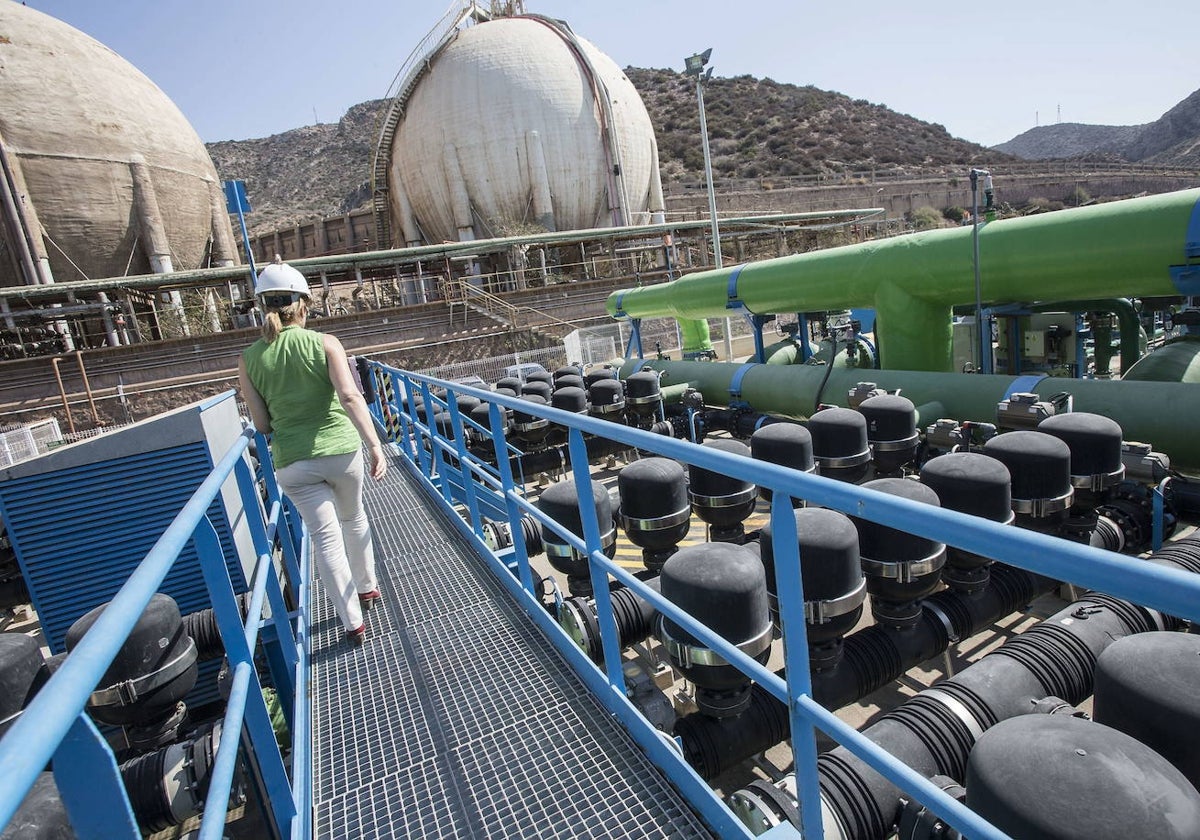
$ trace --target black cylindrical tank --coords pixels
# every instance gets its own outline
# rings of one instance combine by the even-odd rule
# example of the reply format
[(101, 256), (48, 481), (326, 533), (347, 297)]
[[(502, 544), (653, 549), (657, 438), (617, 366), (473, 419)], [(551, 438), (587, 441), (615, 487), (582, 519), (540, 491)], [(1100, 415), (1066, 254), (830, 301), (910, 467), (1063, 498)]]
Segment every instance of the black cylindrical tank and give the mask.
[[(567, 575), (569, 591), (573, 595), (591, 595), (592, 589), (588, 558), (563, 540), (561, 536), (543, 525), (541, 532), (547, 558), (554, 569)], [(582, 539), (584, 538), (579, 495), (574, 481), (569, 479), (549, 486), (540, 495), (536, 503), (539, 509), (570, 532)], [(610, 558), (616, 554), (616, 531), (610, 495), (604, 485), (593, 480), (590, 488), (600, 534), (602, 550)]]
[(658, 570), (674, 552), (679, 542), (689, 533), (691, 513), (685, 471), (677, 461), (661, 457), (650, 457), (637, 460), (622, 469), (618, 475), (618, 487), (620, 498), (619, 522), (629, 539), (643, 549), (643, 561), (648, 569)]
[(533, 395), (539, 396), (549, 404), (553, 391), (553, 387), (549, 382), (531, 380), (522, 385), (520, 392), (522, 396)]
[[(665, 563), (660, 576), (661, 595), (760, 663), (765, 663), (770, 656), (771, 626), (763, 565), (751, 548), (724, 543), (703, 543), (682, 548)], [(749, 704), (751, 683), (748, 678), (664, 614), (659, 621), (657, 632), (673, 663), (696, 687), (696, 701), (701, 712), (714, 717), (727, 717), (739, 714)]]
[[(754, 510), (757, 500), (757, 489), (754, 484), (719, 472), (711, 471), (693, 464), (689, 466), (689, 496), (693, 510), (700, 519), (711, 526), (711, 540), (718, 542), (740, 541), (744, 534), (743, 522)], [(749, 447), (739, 441), (728, 439), (715, 439), (704, 442), (704, 447), (746, 457), (750, 454)]]
[[(1007, 467), (998, 459), (974, 452), (952, 452), (931, 459), (922, 466), (920, 476), (921, 482), (936, 491), (941, 507), (999, 522), (1010, 523), (1015, 517), (1011, 504), (1010, 476)], [(947, 586), (967, 594), (980, 591), (987, 585), (989, 577), (988, 567), (992, 561), (988, 558), (947, 545), (947, 560), (942, 577)]]
[(626, 403), (633, 412), (641, 416), (649, 416), (657, 412), (658, 408), (662, 401), (659, 374), (655, 371), (641, 371), (630, 375), (625, 380)]
[(1042, 529), (1051, 528), (1065, 520), (1074, 496), (1070, 475), (1071, 453), (1065, 442), (1044, 432), (1023, 430), (1009, 432), (992, 437), (983, 447), (983, 454), (1000, 460), (1008, 469), (1011, 477), (1012, 507), (1021, 526)]
[(599, 381), (610, 379), (614, 380), (618, 378), (618, 373), (616, 369), (604, 367), (594, 368), (586, 373), (584, 377), (586, 385), (589, 389), (594, 384)]
[(1097, 660), (1093, 701), (1093, 720), (1124, 732), (1150, 747), (1169, 761), (1200, 790), (1200, 706), (1197, 702), (1197, 691), (1200, 686), (1200, 636), (1168, 632), (1152, 632), (1122, 638), (1107, 648)]
[(4, 734), (50, 676), (39, 645), (33, 638), (22, 633), (1, 633), (0, 638), (0, 738)]
[(578, 387), (569, 386), (557, 388), (551, 396), (550, 403), (555, 408), (574, 413), (585, 413), (587, 409), (587, 396), (583, 389)]
[(469, 416), (471, 411), (477, 406), (483, 403), (481, 400), (473, 396), (462, 394), (456, 394), (455, 399), (460, 415), (465, 416)]
[[(755, 459), (784, 466), (806, 473), (814, 473), (816, 469), (813, 453), (812, 437), (808, 429), (797, 423), (778, 422), (762, 426), (752, 433), (749, 444), (751, 455)], [(773, 492), (768, 487), (759, 487), (759, 496), (770, 502)], [(794, 506), (803, 506), (803, 500), (793, 499)]]
[[(858, 533), (853, 522), (841, 512), (820, 508), (806, 508), (794, 512), (799, 547), (800, 567), (810, 659), (815, 671), (830, 667), (840, 658), (841, 638), (858, 623), (866, 595), (865, 581), (860, 564)], [(761, 530), (760, 555), (766, 574), (766, 581), (773, 618), (779, 622), (773, 530), (769, 521)]]
[(566, 375), (562, 376), (556, 376), (554, 387), (555, 391), (569, 387), (579, 388), (586, 392), (586, 385), (582, 376), (572, 375)]
[(890, 394), (881, 394), (866, 399), (859, 406), (858, 411), (865, 417), (867, 424), (867, 437), (870, 444), (876, 468), (879, 473), (897, 473), (914, 457), (920, 439), (916, 427), (917, 413), (914, 404), (906, 397)]
[(1146, 745), (1108, 726), (1068, 715), (1027, 714), (1001, 721), (984, 732), (970, 752), (966, 774), (966, 805), (1012, 837), (1024, 840), (1127, 840), (1134, 837), (1161, 840), (1192, 840), (1200, 836), (1200, 794), (1177, 769)]
[[(486, 403), (482, 403), (471, 409), (470, 414), (471, 419), (485, 429), (491, 430), (490, 408), (490, 404)], [(505, 431), (508, 423), (508, 412), (502, 407), (500, 407), (500, 413), (502, 426), (501, 431)]]
[(603, 378), (590, 385), (588, 391), (590, 406), (590, 413), (597, 416), (606, 417), (623, 411), (625, 406), (624, 392), (621, 381), (611, 378)]
[(1070, 473), (1072, 485), (1079, 491), (1095, 495), (1114, 487), (1122, 481), (1125, 471), (1122, 459), (1123, 432), (1119, 424), (1107, 417), (1090, 413), (1073, 412), (1047, 417), (1038, 424), (1038, 431), (1055, 436), (1067, 444), (1071, 453)]
[(553, 387), (554, 378), (552, 373), (544, 370), (535, 370), (526, 373), (524, 378), (526, 384), (536, 382), (542, 382)]
[(520, 394), (523, 383), (518, 377), (503, 377), (495, 383), (495, 390), (504, 389), (510, 391), (515, 395)]
[[(529, 445), (537, 445), (544, 441), (550, 429), (550, 421), (529, 411), (514, 408), (511, 424), (514, 437)], [(527, 402), (532, 406), (545, 406), (548, 402), (540, 396), (530, 394), (519, 397), (523, 402)]]
[(556, 384), (565, 377), (572, 377), (583, 378), (583, 372), (580, 367), (573, 365), (568, 365), (557, 368), (553, 373), (553, 380)]
[[(102, 723), (149, 729), (175, 715), (182, 699), (195, 684), (197, 676), (197, 652), (195, 644), (184, 632), (178, 607), (173, 598), (158, 592), (152, 596), (125, 642), (108, 668), (89, 702), (89, 712)], [(106, 604), (93, 609), (75, 622), (67, 631), (65, 641), (68, 652), (73, 650), (106, 608)], [(132, 682), (132, 693), (124, 684)]]
[[(901, 629), (913, 626), (921, 617), (920, 600), (933, 592), (937, 587), (945, 560), (945, 544), (854, 516), (853, 521), (858, 531), (862, 564), (872, 602), (872, 611), (877, 622)], [(863, 487), (936, 507), (940, 506), (937, 494), (930, 488), (916, 481), (900, 478), (883, 478), (867, 482)]]
[(808, 419), (807, 426), (812, 438), (814, 458), (822, 476), (853, 483), (858, 481), (866, 475), (871, 457), (867, 436), (866, 418), (860, 413), (847, 408), (831, 407), (816, 412)]

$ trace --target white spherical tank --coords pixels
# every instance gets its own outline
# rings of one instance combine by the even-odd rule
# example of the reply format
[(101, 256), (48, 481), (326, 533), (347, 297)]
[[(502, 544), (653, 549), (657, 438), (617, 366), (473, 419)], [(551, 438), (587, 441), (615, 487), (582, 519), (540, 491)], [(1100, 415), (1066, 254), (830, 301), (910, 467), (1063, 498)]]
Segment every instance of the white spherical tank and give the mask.
[(0, 150), (5, 165), (0, 208), (5, 242), (11, 255), (0, 258), (0, 286), (47, 281), (43, 270), (29, 277), (29, 262), (47, 261), (57, 282), (192, 268), (236, 260), (229, 221), (215, 168), (200, 138), (180, 111), (154, 83), (109, 48), (63, 22), (13, 1), (0, 3)]
[(408, 96), (393, 136), (388, 169), (393, 244), (412, 244), (420, 230), (426, 242), (495, 237), (528, 230), (531, 223), (555, 231), (647, 223), (651, 212), (663, 210), (656, 142), (650, 118), (636, 89), (610, 58), (557, 22), (536, 16), (497, 19), (466, 28), (429, 59), (428, 67)]

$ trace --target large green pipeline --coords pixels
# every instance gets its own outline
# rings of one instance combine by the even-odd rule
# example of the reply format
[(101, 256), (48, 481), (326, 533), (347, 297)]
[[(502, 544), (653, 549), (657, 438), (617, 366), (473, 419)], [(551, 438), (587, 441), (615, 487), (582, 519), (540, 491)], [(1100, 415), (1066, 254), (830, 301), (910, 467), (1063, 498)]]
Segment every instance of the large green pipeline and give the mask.
[[(696, 273), (669, 283), (619, 291), (608, 297), (607, 310), (614, 317), (699, 319), (723, 316), (740, 307), (757, 315), (867, 307), (877, 310), (877, 334), (885, 368), (947, 372), (952, 369), (952, 306), (975, 303), (971, 227), (936, 230)], [(1014, 219), (983, 223), (979, 232), (980, 275), (984, 303), (1033, 303), (1084, 298), (1179, 295), (1170, 269), (1189, 264), (1189, 225), (1196, 226), (1200, 213), (1200, 188)]]
[[(887, 390), (897, 389), (917, 406), (940, 403), (946, 417), (958, 420), (995, 421), (997, 404), (1013, 392), (1035, 393), (1044, 399), (1065, 391), (1073, 396), (1073, 410), (1109, 416), (1122, 427), (1126, 440), (1143, 441), (1168, 454), (1178, 466), (1200, 468), (1200, 436), (1196, 432), (1196, 418), (1200, 416), (1200, 387), (1190, 383), (1164, 382), (1133, 382), (1026, 376), (968, 374), (914, 371), (846, 369), (836, 367), (830, 371), (820, 398), (822, 403), (848, 407), (848, 394), (860, 381), (868, 380)], [(825, 366), (748, 364), (631, 360), (621, 368), (621, 378), (638, 369), (661, 370), (663, 387), (686, 383), (702, 393), (708, 405), (724, 406), (733, 401), (744, 401), (758, 411), (802, 419), (810, 416), (826, 370)], [(730, 390), (736, 380), (738, 387), (736, 397)], [(922, 424), (937, 419), (921, 416)]]

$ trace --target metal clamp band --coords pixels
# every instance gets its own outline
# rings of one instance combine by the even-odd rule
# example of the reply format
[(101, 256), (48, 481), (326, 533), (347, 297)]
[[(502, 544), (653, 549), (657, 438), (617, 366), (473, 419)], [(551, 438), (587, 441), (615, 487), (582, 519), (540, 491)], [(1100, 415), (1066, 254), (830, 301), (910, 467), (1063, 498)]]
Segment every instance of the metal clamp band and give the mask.
[(758, 489), (755, 485), (749, 488), (735, 493), (722, 496), (707, 496), (694, 493), (689, 490), (689, 497), (692, 504), (707, 508), (719, 508), (732, 507), (747, 503), (757, 498)]
[(946, 546), (942, 545), (937, 552), (926, 557), (915, 561), (879, 561), (864, 557), (859, 558), (865, 573), (903, 583), (911, 582), (919, 577), (939, 570), (944, 566), (946, 558)]
[(871, 446), (878, 452), (887, 452), (898, 451), (914, 447), (919, 442), (919, 435), (916, 433), (902, 439), (883, 441), (871, 441)]
[(1012, 510), (1016, 513), (1030, 515), (1036, 517), (1044, 517), (1054, 513), (1069, 509), (1073, 503), (1074, 488), (1059, 496), (1050, 498), (1024, 499), (1013, 498), (1011, 502)]
[(966, 726), (974, 741), (978, 741), (984, 730), (973, 714), (956, 698), (942, 690), (935, 688), (931, 688), (920, 692), (918, 696), (928, 697), (940, 703)]
[(930, 600), (925, 600), (922, 605), (924, 609), (928, 609), (931, 612), (940, 620), (946, 631), (948, 640), (952, 643), (957, 643), (960, 639), (951, 621), (944, 611), (934, 602)]
[(127, 706), (133, 704), (140, 696), (167, 683), (187, 670), (196, 661), (197, 655), (195, 640), (186, 635), (184, 647), (175, 657), (153, 672), (131, 680), (126, 680), (93, 692), (89, 699), (89, 704), (95, 706)]
[(636, 397), (626, 397), (626, 403), (633, 405), (639, 405), (660, 402), (662, 401), (662, 397), (661, 392), (651, 395)]
[(607, 405), (597, 405), (593, 404), (589, 409), (589, 413), (601, 415), (621, 411), (625, 408), (625, 400), (621, 400)]
[(810, 624), (822, 624), (834, 618), (851, 612), (858, 608), (864, 602), (866, 595), (866, 581), (863, 577), (855, 589), (839, 597), (825, 600), (806, 601), (803, 605), (806, 622)]
[[(684, 668), (694, 665), (714, 666), (714, 667), (725, 666), (729, 664), (720, 654), (708, 648), (689, 644), (673, 638), (666, 630), (662, 615), (659, 617), (658, 636), (671, 658)], [(773, 638), (773, 626), (769, 623), (759, 635), (734, 646), (748, 656), (753, 658), (769, 648)]]
[(550, 421), (544, 418), (538, 418), (526, 423), (521, 423), (513, 422), (512, 429), (519, 432), (531, 431), (543, 428), (549, 425)]
[[(544, 551), (548, 557), (569, 558), (583, 561), (586, 557), (578, 551), (571, 545), (553, 542), (543, 539)], [(616, 543), (617, 539), (615, 527), (601, 536), (601, 548), (605, 549)]]
[(618, 514), (619, 523), (624, 530), (628, 531), (633, 530), (641, 532), (663, 530), (675, 527), (690, 520), (691, 510), (689, 506), (672, 513), (658, 517), (646, 518), (629, 517), (622, 513)]
[(1116, 470), (1108, 473), (1100, 473), (1088, 475), (1071, 475), (1070, 480), (1073, 487), (1077, 489), (1089, 490), (1093, 492), (1100, 492), (1118, 484), (1123, 480), (1125, 473), (1125, 467), (1123, 465)]
[(867, 463), (871, 460), (871, 453), (869, 448), (863, 452), (853, 455), (836, 457), (818, 456), (814, 455), (814, 460), (821, 468), (842, 468), (858, 466)]

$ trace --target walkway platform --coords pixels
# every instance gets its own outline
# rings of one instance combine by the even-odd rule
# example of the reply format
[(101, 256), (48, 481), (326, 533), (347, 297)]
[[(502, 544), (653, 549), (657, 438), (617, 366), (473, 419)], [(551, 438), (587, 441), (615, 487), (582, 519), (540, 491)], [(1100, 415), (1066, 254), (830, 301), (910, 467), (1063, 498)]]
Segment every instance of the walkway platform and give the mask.
[(382, 483), (368, 480), (367, 507), (374, 531), (383, 603), (367, 614), (368, 639), (359, 649), (347, 645), (333, 607), (318, 584), (313, 587), (311, 675), (314, 838), (683, 838), (712, 836), (688, 805), (615, 720), (598, 703), (555, 650), (401, 464), (395, 462)]

